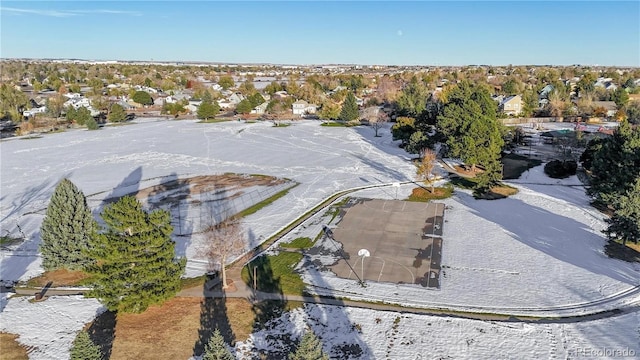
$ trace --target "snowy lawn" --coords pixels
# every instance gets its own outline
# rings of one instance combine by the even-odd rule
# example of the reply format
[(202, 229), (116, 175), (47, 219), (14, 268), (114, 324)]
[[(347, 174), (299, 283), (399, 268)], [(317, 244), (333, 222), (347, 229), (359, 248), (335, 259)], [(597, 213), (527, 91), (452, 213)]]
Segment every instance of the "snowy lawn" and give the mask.
[(307, 304), (304, 308), (293, 310), (272, 321), (266, 330), (256, 332), (246, 341), (235, 346), (240, 359), (250, 359), (261, 350), (282, 356), (289, 351), (288, 338), (299, 339), (307, 328), (312, 329), (323, 343), (323, 349), (333, 358), (350, 359), (543, 359), (592, 357), (613, 358), (614, 351), (625, 352), (633, 357), (640, 355), (639, 327), (640, 317), (638, 312), (624, 314), (610, 318), (576, 323), (526, 323), (471, 320), (452, 317), (408, 314), (332, 306)]
[(69, 358), (69, 350), (77, 334), (85, 324), (91, 321), (105, 310), (96, 299), (85, 299), (81, 296), (52, 296), (41, 302), (32, 302), (33, 297), (14, 297), (9, 299), (0, 314), (0, 331), (19, 335), (17, 342), (29, 349), (29, 359), (35, 359), (52, 360), (56, 359), (65, 360)]
[[(416, 169), (407, 159), (411, 158), (392, 141), (387, 127), (376, 139), (372, 128), (326, 128), (313, 121), (296, 122), (286, 128), (273, 128), (270, 123), (237, 123), (199, 124), (192, 121), (164, 121), (105, 128), (99, 131), (72, 131), (30, 140), (0, 141), (1, 179), (0, 217), (3, 234), (26, 237), (25, 243), (11, 251), (3, 251), (0, 263), (1, 280), (26, 279), (42, 272), (37, 254), (40, 222), (57, 181), (67, 176), (98, 204), (101, 198), (150, 186), (171, 178), (231, 172), (268, 175), (291, 179), (301, 184), (275, 203), (244, 219), (251, 247), (256, 245), (333, 193), (352, 187), (412, 180)], [(586, 303), (595, 303), (590, 312), (638, 300), (638, 295), (615, 302), (606, 299), (638, 285), (640, 267), (604, 256), (603, 217), (589, 206), (581, 186), (575, 177), (560, 181), (547, 178), (539, 166), (524, 174), (520, 180), (508, 182), (521, 190), (516, 196), (496, 201), (476, 200), (466, 191), (456, 191), (454, 197), (443, 201), (449, 207), (445, 214), (441, 290), (435, 291), (416, 286), (369, 282), (365, 292), (354, 282), (304, 268), (304, 280), (317, 285), (316, 292), (404, 304), (496, 312), (563, 314), (584, 313)], [(628, 346), (638, 352), (638, 312), (583, 323), (555, 324), (498, 323), (310, 305), (285, 316), (272, 332), (258, 332), (244, 344), (238, 344), (238, 351), (251, 353), (256, 349), (278, 349), (278, 331), (297, 336), (308, 323), (324, 340), (327, 351), (369, 358), (421, 359), (448, 356), (455, 358), (544, 358), (569, 356), (570, 351), (589, 348)], [(53, 297), (41, 303), (29, 303), (25, 297), (1, 301), (0, 330), (20, 335), (20, 343), (37, 348), (31, 357), (46, 359), (67, 358), (69, 347), (78, 330), (102, 310), (97, 302), (73, 297)], [(392, 199), (408, 197), (410, 186), (361, 190), (355, 196)], [(324, 221), (317, 216), (293, 231), (291, 239), (301, 236), (316, 237)], [(183, 251), (189, 257), (197, 251), (198, 237), (187, 238)]]

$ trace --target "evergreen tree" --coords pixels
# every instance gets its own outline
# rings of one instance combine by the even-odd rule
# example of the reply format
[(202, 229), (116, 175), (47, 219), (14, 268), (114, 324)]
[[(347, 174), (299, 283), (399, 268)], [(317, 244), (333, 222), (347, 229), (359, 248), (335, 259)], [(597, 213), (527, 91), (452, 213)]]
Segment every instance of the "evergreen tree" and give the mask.
[(90, 253), (97, 263), (89, 268), (94, 280), (92, 295), (99, 299), (110, 311), (117, 311), (138, 313), (147, 309), (149, 305), (161, 303), (175, 295), (180, 290), (180, 277), (184, 270), (185, 260), (175, 260), (175, 243), (171, 240), (172, 226), (169, 212), (165, 210), (156, 210), (148, 213), (143, 210), (140, 202), (131, 196), (125, 196), (118, 201), (105, 207), (101, 215), (106, 227), (101, 233), (94, 237), (90, 247)]
[(627, 92), (624, 88), (620, 87), (616, 88), (611, 95), (611, 100), (615, 102), (618, 108), (622, 108), (622, 107), (626, 106), (629, 100), (629, 96)]
[(243, 99), (236, 107), (236, 113), (245, 114), (249, 114), (253, 108), (252, 104), (251, 103), (248, 99)]
[(94, 343), (90, 338), (87, 332), (83, 330), (77, 336), (73, 343), (72, 347), (70, 351), (70, 360), (102, 360), (102, 354), (99, 346)]
[(349, 122), (358, 119), (359, 114), (357, 102), (355, 97), (353, 93), (349, 92), (347, 95), (342, 107), (340, 114), (340, 119)]
[(65, 109), (66, 113), (65, 117), (69, 122), (73, 122), (76, 121), (77, 116), (77, 112), (75, 108), (72, 106), (70, 106)]
[(628, 122), (623, 121), (612, 136), (603, 140), (601, 145), (594, 154), (591, 169), (591, 186), (587, 189), (588, 194), (594, 197), (595, 201), (601, 204), (618, 204), (618, 198), (630, 188), (640, 173), (640, 127), (632, 129)]
[(406, 145), (410, 142), (411, 138), (416, 131), (416, 126), (414, 118), (406, 117), (398, 117), (395, 123), (391, 129), (393, 140), (401, 140), (403, 145)]
[(88, 124), (92, 118), (90, 110), (83, 106), (84, 107), (81, 107), (76, 110), (75, 119), (74, 119), (77, 124), (83, 126)]
[(112, 104), (110, 112), (108, 116), (108, 120), (115, 123), (124, 121), (126, 118), (126, 114), (122, 106), (118, 104)]
[(640, 175), (633, 185), (625, 194), (620, 197), (616, 206), (616, 210), (612, 218), (607, 219), (608, 229), (605, 231), (610, 239), (615, 239), (622, 240), (624, 245), (628, 241), (632, 241), (637, 244), (640, 240)]
[(428, 89), (424, 85), (415, 75), (401, 92), (397, 100), (398, 109), (401, 115), (417, 118), (419, 116), (426, 110), (426, 106), (429, 93)]
[(484, 186), (492, 186), (501, 179), (501, 168), (499, 164), (501, 152), (504, 142), (500, 124), (497, 119), (496, 112), (496, 105), (485, 88), (463, 81), (452, 90), (444, 107), (442, 115), (438, 116), (438, 129), (446, 139), (447, 148), (450, 156), (461, 158), (466, 164), (471, 164), (473, 169), (477, 165), (482, 165), (485, 169), (483, 177), (485, 181)]
[(143, 105), (153, 105), (154, 101), (150, 94), (144, 91), (140, 90), (134, 93), (132, 97), (132, 100), (137, 103)]
[(211, 337), (205, 347), (205, 351), (203, 355), (203, 360), (233, 360), (234, 357), (227, 347), (223, 337), (218, 329), (216, 329)]
[(327, 354), (325, 354), (322, 348), (322, 344), (316, 336), (312, 330), (308, 330), (303, 336), (295, 352), (289, 354), (289, 360), (328, 360), (329, 358)]
[(214, 118), (220, 110), (218, 103), (213, 101), (209, 99), (204, 99), (198, 108), (197, 113), (198, 118), (201, 119), (206, 120)]
[(91, 117), (86, 121), (86, 125), (89, 130), (97, 130), (99, 127), (98, 123), (96, 121), (93, 117)]
[(255, 107), (262, 104), (265, 100), (263, 96), (260, 93), (256, 92), (255, 93), (249, 96), (248, 99), (253, 107)]
[(82, 269), (90, 262), (85, 252), (96, 229), (96, 224), (84, 195), (69, 179), (63, 179), (57, 186), (52, 196), (40, 229), (41, 237), (40, 249), (42, 256), (43, 267), (47, 270), (52, 270), (63, 267), (74, 270)]

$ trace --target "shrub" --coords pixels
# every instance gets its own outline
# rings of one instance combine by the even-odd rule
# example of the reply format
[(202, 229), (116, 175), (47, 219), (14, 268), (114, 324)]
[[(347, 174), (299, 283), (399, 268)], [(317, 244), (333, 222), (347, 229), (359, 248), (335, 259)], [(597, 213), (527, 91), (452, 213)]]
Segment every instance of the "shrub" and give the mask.
[(563, 162), (559, 160), (553, 160), (545, 165), (544, 172), (550, 177), (559, 179), (568, 177), (576, 174), (577, 167), (577, 163), (574, 161), (567, 161)]

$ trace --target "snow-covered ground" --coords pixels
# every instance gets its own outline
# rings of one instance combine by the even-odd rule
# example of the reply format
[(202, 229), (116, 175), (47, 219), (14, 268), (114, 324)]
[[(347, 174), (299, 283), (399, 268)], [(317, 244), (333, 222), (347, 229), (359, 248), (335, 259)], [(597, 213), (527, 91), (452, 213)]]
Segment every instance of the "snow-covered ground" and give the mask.
[[(328, 196), (343, 189), (359, 186), (412, 179), (415, 172), (407, 154), (391, 141), (387, 129), (385, 137), (375, 138), (373, 128), (352, 129), (321, 127), (317, 121), (302, 121), (285, 128), (272, 127), (272, 123), (255, 123), (233, 122), (217, 124), (201, 124), (194, 121), (146, 121), (140, 124), (106, 128), (93, 132), (80, 130), (48, 135), (37, 139), (13, 139), (0, 142), (1, 166), (1, 193), (0, 212), (1, 234), (27, 238), (26, 242), (13, 252), (3, 252), (0, 267), (0, 278), (5, 281), (29, 278), (41, 272), (37, 251), (39, 240), (39, 227), (50, 197), (58, 181), (67, 176), (88, 196), (91, 205), (97, 206), (103, 198), (126, 193), (171, 179), (199, 175), (233, 173), (262, 174), (291, 179), (301, 184), (282, 199), (259, 212), (246, 218), (245, 225), (251, 245), (256, 245)], [(182, 239), (185, 254), (192, 258), (197, 252), (198, 237)]]
[(64, 360), (69, 359), (69, 350), (77, 334), (86, 324), (106, 310), (96, 299), (86, 299), (81, 296), (52, 296), (41, 302), (33, 302), (33, 297), (15, 297), (7, 300), (3, 294), (0, 303), (4, 304), (0, 318), (0, 332), (6, 332), (19, 335), (18, 341), (28, 349), (30, 359), (54, 360)]
[[(1, 141), (0, 223), (2, 235), (24, 236), (27, 240), (13, 251), (3, 251), (0, 260), (0, 280), (26, 279), (42, 272), (37, 254), (39, 227), (51, 193), (59, 180), (67, 176), (89, 196), (93, 204), (100, 205), (100, 199), (150, 186), (171, 178), (231, 172), (268, 175), (292, 179), (300, 184), (282, 198), (244, 220), (250, 243), (254, 246), (335, 192), (356, 187), (413, 180), (416, 168), (408, 161), (410, 157), (392, 141), (387, 127), (379, 139), (369, 127), (345, 128), (320, 127), (317, 121), (297, 122), (286, 128), (273, 128), (270, 123), (240, 123), (201, 124), (190, 121), (149, 121), (139, 124), (106, 128), (99, 131), (72, 131), (29, 140)], [(604, 237), (601, 232), (605, 225), (601, 215), (589, 207), (584, 191), (575, 177), (560, 181), (547, 178), (538, 166), (511, 183), (521, 190), (516, 196), (496, 201), (475, 200), (467, 191), (456, 191), (454, 198), (446, 199), (441, 289), (436, 291), (419, 286), (369, 283), (364, 292), (353, 280), (346, 280), (310, 269), (304, 269), (304, 280), (317, 286), (314, 291), (408, 305), (455, 308), (478, 311), (567, 315), (584, 313), (602, 310), (638, 300), (638, 293), (614, 301), (609, 299), (639, 285), (640, 266), (610, 259), (603, 252)], [(454, 358), (536, 358), (567, 357), (573, 349), (629, 346), (639, 352), (638, 312), (577, 324), (543, 324), (499, 323), (308, 305), (305, 309), (288, 315), (286, 331), (299, 334), (305, 322), (322, 336), (329, 351), (343, 343), (359, 344), (363, 358), (421, 359), (450, 356)], [(93, 300), (53, 297), (41, 303), (28, 303), (25, 298), (2, 299), (0, 330), (20, 335), (19, 342), (39, 350), (32, 352), (32, 358), (65, 358), (74, 334), (102, 308)], [(359, 191), (349, 196), (392, 199), (407, 197), (412, 186), (391, 186)], [(293, 231), (290, 237), (317, 235), (322, 225), (321, 213)], [(258, 332), (239, 351), (270, 347), (267, 334)], [(192, 257), (200, 240), (195, 235), (184, 242), (184, 255)], [(40, 322), (50, 313), (70, 321), (56, 320), (54, 331)], [(357, 352), (357, 346), (344, 346), (341, 351)]]
[(351, 359), (527, 359), (623, 358), (635, 358), (640, 356), (639, 326), (640, 315), (637, 311), (610, 318), (575, 323), (549, 322), (535, 323), (482, 321), (443, 316), (417, 315), (334, 306), (307, 304), (302, 308), (293, 310), (272, 321), (265, 330), (254, 332), (247, 341), (236, 344), (236, 353), (240, 359), (249, 359), (260, 350), (286, 355), (288, 347), (286, 342), (290, 337), (298, 339), (306, 329), (312, 329), (323, 343), (323, 348), (332, 358)]

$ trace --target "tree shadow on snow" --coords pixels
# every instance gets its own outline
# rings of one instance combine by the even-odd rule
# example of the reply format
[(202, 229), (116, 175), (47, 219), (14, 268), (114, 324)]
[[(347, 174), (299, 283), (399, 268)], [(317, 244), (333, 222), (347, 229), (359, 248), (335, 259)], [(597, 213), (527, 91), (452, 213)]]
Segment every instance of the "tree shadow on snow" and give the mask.
[[(331, 359), (351, 360), (373, 358), (373, 353), (361, 336), (361, 325), (351, 321), (345, 304), (340, 298), (329, 295), (324, 295), (317, 300), (318, 306), (306, 306), (305, 310), (309, 317), (308, 325), (324, 343), (323, 347)], [(333, 288), (322, 275), (320, 271), (311, 271), (307, 273), (312, 277), (311, 283), (325, 292)], [(351, 256), (341, 250), (343, 245), (337, 241), (327, 237), (326, 232), (321, 240), (335, 242), (342, 253), (339, 257), (343, 261), (352, 261)], [(302, 261), (301, 268), (313, 268), (319, 266), (305, 256)], [(327, 343), (331, 343), (330, 347)]]
[(117, 314), (107, 310), (98, 315), (90, 325), (87, 330), (90, 338), (95, 344), (99, 346), (103, 355), (102, 359), (109, 359), (111, 355), (113, 344), (116, 334), (115, 332), (117, 320)]
[(513, 197), (495, 201), (508, 202), (508, 206), (503, 207), (506, 211), (498, 211), (501, 207), (496, 207), (494, 201), (476, 200), (469, 194), (457, 193), (463, 204), (471, 209), (474, 214), (500, 226), (511, 233), (513, 238), (532, 248), (547, 254), (558, 260), (630, 285), (638, 285), (637, 274), (632, 264), (610, 259), (604, 255), (603, 250), (606, 240), (603, 236), (595, 233), (584, 224), (568, 217), (526, 203)]

